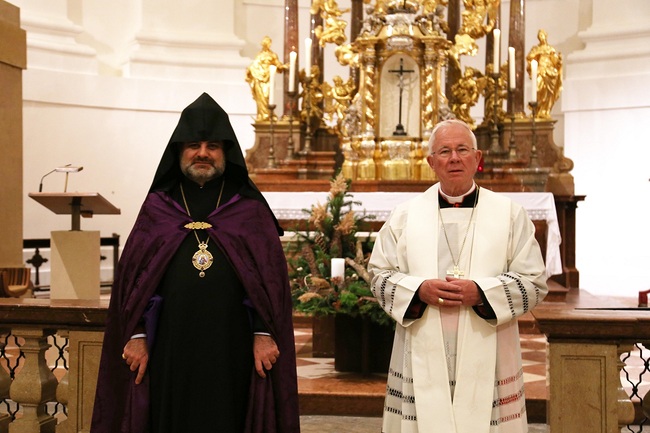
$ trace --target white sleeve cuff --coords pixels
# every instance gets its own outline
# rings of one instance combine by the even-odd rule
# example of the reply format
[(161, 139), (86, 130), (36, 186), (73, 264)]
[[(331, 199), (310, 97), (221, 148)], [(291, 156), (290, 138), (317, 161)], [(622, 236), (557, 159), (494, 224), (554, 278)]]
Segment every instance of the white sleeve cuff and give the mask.
[(146, 338), (147, 336), (147, 334), (143, 333), (139, 333), (141, 334), (135, 334), (129, 338), (132, 339), (130, 340), (141, 338)]

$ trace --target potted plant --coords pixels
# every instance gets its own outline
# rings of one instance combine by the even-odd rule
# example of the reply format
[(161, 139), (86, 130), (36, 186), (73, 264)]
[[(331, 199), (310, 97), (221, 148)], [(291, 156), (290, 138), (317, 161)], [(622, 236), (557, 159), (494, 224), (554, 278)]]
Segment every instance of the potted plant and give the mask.
[[(353, 201), (349, 192), (351, 182), (340, 174), (330, 181), (330, 190), (325, 204), (317, 203), (304, 212), (309, 214), (306, 233), (297, 232), (297, 241), (287, 244), (287, 252), (294, 310), (315, 317), (315, 324), (324, 318), (334, 318), (335, 323), (334, 354), (336, 369), (340, 371), (359, 371), (365, 373), (379, 371), (386, 372), (392, 343), (393, 321), (383, 310), (370, 290), (370, 277), (366, 269), (372, 246), (371, 236), (359, 237), (360, 232), (367, 231), (367, 220), (374, 218), (369, 215), (360, 215), (351, 208), (361, 204)], [(332, 274), (332, 267), (342, 260), (345, 266)], [(313, 341), (316, 347), (320, 336), (315, 333)], [(322, 337), (331, 340), (332, 336), (326, 332)], [(389, 354), (376, 355), (382, 351)]]

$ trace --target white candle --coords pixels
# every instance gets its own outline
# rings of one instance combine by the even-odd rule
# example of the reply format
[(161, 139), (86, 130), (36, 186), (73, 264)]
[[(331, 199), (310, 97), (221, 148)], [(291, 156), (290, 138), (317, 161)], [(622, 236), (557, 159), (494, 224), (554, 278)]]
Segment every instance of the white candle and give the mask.
[(311, 75), (311, 64), (312, 46), (312, 42), (311, 38), (306, 38), (305, 41), (305, 75), (308, 79)]
[(295, 51), (291, 51), (290, 53), (289, 72), (289, 83), (288, 88), (289, 92), (293, 92), (295, 89), (295, 71), (297, 54)]
[(344, 281), (345, 273), (345, 260), (342, 258), (331, 258), (331, 279), (338, 278)]
[(509, 87), (512, 91), (516, 89), (516, 75), (515, 52), (515, 47), (508, 47), (509, 55), (509, 61), (508, 59), (509, 67)]
[(493, 60), (493, 73), (499, 73), (500, 69), (500, 29), (496, 28), (493, 31), (493, 55), (494, 53)]
[(537, 102), (537, 73), (538, 63), (536, 60), (532, 60), (531, 63), (531, 102)]
[(271, 65), (269, 68), (269, 105), (274, 105), (274, 95), (275, 79), (276, 69), (277, 69), (275, 65)]

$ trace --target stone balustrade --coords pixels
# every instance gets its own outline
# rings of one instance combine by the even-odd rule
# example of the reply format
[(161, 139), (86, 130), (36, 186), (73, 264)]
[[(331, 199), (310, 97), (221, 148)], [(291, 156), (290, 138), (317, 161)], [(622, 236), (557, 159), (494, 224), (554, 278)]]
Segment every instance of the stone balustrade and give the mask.
[[(66, 433), (89, 432), (98, 369), (108, 302), (98, 300), (59, 300), (2, 298), (0, 302), (0, 345), (4, 345), (5, 338), (9, 333), (22, 341), (20, 348), (24, 357), (16, 370), (13, 380), (4, 368), (0, 368), (0, 399), (9, 398), (20, 406), (20, 411), (12, 423), (9, 415), (0, 412), (0, 433)], [(46, 352), (50, 346), (48, 337), (55, 334), (68, 341), (67, 348), (68, 370), (60, 380), (56, 378), (46, 360)], [(58, 402), (67, 406), (67, 418), (60, 422), (45, 410), (47, 402)]]
[[(72, 433), (89, 432), (104, 328), (108, 305), (106, 301), (28, 299), (0, 299), (0, 350), (4, 350), (5, 336), (10, 334), (20, 339), (20, 350), (24, 353), (13, 379), (5, 368), (0, 368), (0, 399), (9, 399), (20, 405), (21, 410), (14, 421), (4, 412), (0, 410), (0, 433)], [(579, 431), (610, 433), (621, 432), (621, 427), (635, 420), (635, 408), (621, 386), (620, 371), (623, 366), (620, 354), (630, 351), (635, 343), (650, 343), (650, 310), (631, 308), (578, 308), (558, 303), (545, 303), (532, 312), (540, 329), (547, 337), (549, 344), (548, 360), (550, 389), (547, 419), (553, 433), (573, 433)], [(68, 371), (58, 381), (46, 359), (46, 352), (50, 345), (47, 338), (55, 334), (62, 339), (67, 339)], [(67, 419), (56, 417), (45, 411), (49, 402), (59, 402), (67, 407)]]
[(573, 433), (577, 432), (604, 433), (619, 433), (622, 427), (635, 422), (635, 406), (621, 385), (621, 369), (625, 366), (621, 359), (622, 354), (631, 351), (636, 343), (642, 343), (650, 348), (650, 310), (630, 307), (600, 307), (578, 308), (555, 305), (534, 309), (533, 313), (539, 328), (546, 336), (549, 344), (547, 363), (548, 368), (549, 400), (547, 407), (547, 421), (553, 433)]

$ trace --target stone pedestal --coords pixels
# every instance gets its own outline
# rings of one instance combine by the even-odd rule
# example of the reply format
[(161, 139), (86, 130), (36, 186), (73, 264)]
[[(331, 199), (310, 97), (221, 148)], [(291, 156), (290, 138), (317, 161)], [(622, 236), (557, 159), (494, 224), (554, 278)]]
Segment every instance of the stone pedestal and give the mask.
[(100, 294), (100, 231), (52, 231), (51, 236), (51, 299), (98, 299)]

